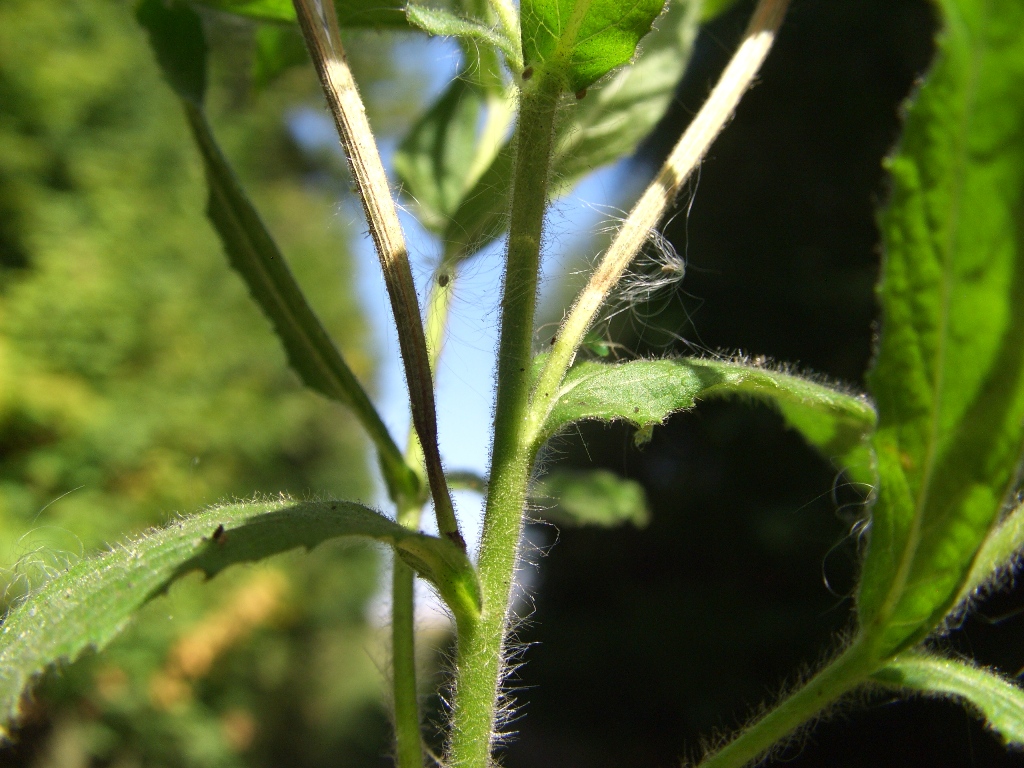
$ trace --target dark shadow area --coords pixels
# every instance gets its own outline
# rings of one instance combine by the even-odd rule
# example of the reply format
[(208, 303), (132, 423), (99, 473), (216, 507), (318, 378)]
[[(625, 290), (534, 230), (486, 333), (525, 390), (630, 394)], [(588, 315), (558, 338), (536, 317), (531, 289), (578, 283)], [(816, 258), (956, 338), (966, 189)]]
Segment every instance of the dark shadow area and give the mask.
[[(654, 441), (638, 451), (627, 429), (592, 427), (556, 442), (549, 466), (606, 467), (645, 484), (654, 515), (648, 529), (560, 530), (539, 526), (534, 535), (553, 543), (541, 562), (533, 610), (518, 637), (529, 646), (517, 678), (525, 704), (503, 763), (511, 768), (667, 768), (700, 754), (702, 738), (731, 730), (826, 657), (850, 628), (857, 545), (852, 529), (861, 514), (859, 494), (765, 407), (740, 403), (708, 403), (654, 431)], [(617, 319), (616, 340), (640, 356), (740, 349), (862, 387), (871, 354), (879, 255), (875, 208), (887, 196), (882, 160), (898, 138), (900, 105), (931, 58), (934, 18), (925, 0), (796, 0), (758, 86), (751, 91), (700, 171), (692, 203), (684, 194), (665, 233), (688, 262), (681, 290)], [(893, 702), (879, 694), (844, 709), (780, 755), (789, 768), (817, 766), (1022, 766), (961, 707), (939, 702)], [(704, 31), (674, 107), (641, 157), (650, 164), (659, 162), (699, 106), (742, 32), (753, 3), (743, 3)], [(1008, 594), (994, 599), (947, 643), (1013, 675), (1024, 663), (1017, 632), (1024, 617), (1013, 613), (1024, 597)]]

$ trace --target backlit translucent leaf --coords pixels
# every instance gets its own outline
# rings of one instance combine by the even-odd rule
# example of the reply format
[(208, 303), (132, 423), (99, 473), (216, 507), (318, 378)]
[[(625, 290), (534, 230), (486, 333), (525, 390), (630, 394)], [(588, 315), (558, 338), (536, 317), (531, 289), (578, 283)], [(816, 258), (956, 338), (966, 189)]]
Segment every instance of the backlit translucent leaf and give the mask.
[(476, 131), (484, 104), (483, 94), (465, 79), (455, 78), (444, 93), (420, 119), (399, 147), (394, 160), (395, 169), (403, 185), (403, 192), (413, 200), (418, 217), (425, 226), (434, 230), (443, 230), (462, 200), (475, 153)]
[(885, 249), (880, 295), (883, 313), (879, 351), (868, 382), (879, 410), (879, 427), (875, 441), (880, 481), (858, 599), (861, 624), (883, 655), (915, 643), (939, 623), (958, 597), (978, 548), (1009, 499), (1024, 444), (1024, 186), (1024, 5), (1016, 0), (944, 0), (939, 3), (944, 24), (933, 69), (909, 105), (904, 134), (897, 152), (888, 162), (894, 188), (881, 220)]
[(520, 3), (524, 66), (533, 68), (540, 76), (556, 78), (562, 81), (569, 92), (577, 92), (588, 87), (613, 69), (629, 62), (633, 57), (640, 39), (650, 31), (653, 22), (664, 8), (666, 0), (525, 0)]
[(780, 411), (788, 423), (827, 456), (843, 464), (861, 456), (864, 443), (875, 426), (875, 411), (866, 399), (794, 375), (734, 362), (692, 359), (633, 361), (615, 365), (593, 362), (580, 363), (570, 369), (562, 385), (560, 393), (544, 425), (542, 439), (546, 439), (569, 424), (585, 420), (626, 421), (643, 431), (661, 423), (672, 413), (693, 408), (698, 400), (714, 397), (747, 397), (770, 403)]
[(918, 653), (907, 652), (898, 656), (873, 675), (875, 680), (886, 685), (935, 697), (955, 698), (980, 715), (988, 727), (998, 735), (1007, 746), (1024, 747), (1024, 690), (1010, 680), (994, 672), (960, 661)]
[[(674, 0), (666, 14), (656, 22), (655, 28), (643, 41), (636, 61), (593, 90), (582, 100), (565, 108), (559, 120), (552, 164), (553, 194), (566, 194), (587, 174), (603, 165), (631, 155), (662, 117), (689, 60), (697, 25), (696, 18), (700, 0)], [(505, 232), (512, 163), (512, 147), (506, 146), (497, 155), (489, 168), (466, 194), (444, 234), (445, 241), (453, 251), (468, 256)]]
[(610, 527), (631, 523), (637, 527), (646, 527), (650, 517), (645, 491), (637, 481), (622, 478), (607, 470), (560, 470), (544, 476), (533, 488), (530, 495), (540, 517), (555, 523), (572, 526), (587, 525)]
[(1011, 512), (989, 533), (977, 554), (956, 602), (961, 604), (976, 596), (979, 591), (983, 594), (988, 590), (999, 587), (1010, 579), (1004, 578), (1019, 565), (1020, 554), (1024, 548), (1024, 504), (1018, 506)]
[(21, 696), (32, 680), (53, 665), (70, 663), (88, 649), (103, 649), (126, 625), (137, 609), (162, 592), (177, 578), (197, 570), (211, 577), (232, 564), (255, 561), (299, 547), (310, 549), (327, 540), (343, 536), (368, 538), (387, 543), (425, 578), (433, 582), (459, 620), (475, 620), (480, 608), (479, 590), (474, 569), (462, 551), (451, 542), (413, 532), (370, 509), (354, 503), (335, 501), (297, 503), (286, 500), (216, 507), (182, 519), (73, 566), (38, 589), (10, 611), (0, 630), (0, 734), (5, 734), (18, 715)]

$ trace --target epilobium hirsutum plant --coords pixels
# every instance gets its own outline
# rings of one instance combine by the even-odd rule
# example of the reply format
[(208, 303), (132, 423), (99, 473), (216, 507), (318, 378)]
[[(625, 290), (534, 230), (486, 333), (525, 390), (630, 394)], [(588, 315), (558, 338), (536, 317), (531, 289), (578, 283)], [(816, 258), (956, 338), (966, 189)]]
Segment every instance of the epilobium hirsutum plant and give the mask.
[[(1024, 423), (1024, 8), (1017, 0), (936, 0), (942, 26), (934, 66), (907, 106), (904, 135), (888, 162), (893, 187), (880, 218), (884, 249), (879, 295), (883, 318), (865, 396), (757, 365), (714, 357), (606, 362), (576, 361), (587, 333), (751, 84), (783, 20), (787, 0), (760, 0), (736, 52), (709, 97), (623, 223), (542, 354), (535, 351), (538, 276), (547, 205), (592, 168), (629, 154), (659, 118), (686, 63), (695, 27), (723, 3), (671, 0), (488, 0), (445, 5), (313, 0), (141, 0), (137, 13), (168, 81), (179, 97), (207, 173), (209, 216), (232, 263), (273, 325), (295, 371), (309, 387), (348, 406), (371, 437), (394, 511), (394, 518), (346, 501), (264, 502), (211, 508), (73, 566), (27, 597), (6, 618), (0, 636), (0, 714), (7, 729), (16, 722), (24, 690), (44, 669), (105, 645), (143, 604), (193, 569), (212, 575), (229, 566), (345, 535), (376, 539), (394, 548), (392, 640), (396, 761), (405, 768), (424, 764), (414, 659), (413, 580), (417, 575), (435, 585), (454, 617), (457, 634), (444, 765), (487, 768), (500, 730), (513, 578), (529, 492), (564, 498), (563, 515), (637, 515), (637, 504), (570, 503), (574, 490), (634, 499), (606, 474), (558, 476), (532, 484), (537, 456), (550, 438), (580, 420), (628, 421), (642, 437), (668, 416), (714, 396), (765, 400), (854, 482), (868, 488), (862, 558), (851, 630), (830, 662), (703, 760), (703, 766), (740, 766), (756, 759), (855, 690), (866, 688), (958, 698), (1010, 746), (1024, 747), (1024, 692), (1002, 674), (935, 653), (928, 645), (1012, 571), (1024, 539), (1024, 508), (1018, 502)], [(273, 240), (227, 164), (204, 114), (206, 51), (199, 5), (280, 24), (298, 22), (330, 107), (385, 277), (408, 384), (413, 429), (403, 452), (309, 306)], [(432, 376), (443, 347), (449, 305), (461, 269), (485, 244), (506, 235), (492, 451), (480, 550), (470, 560), (448, 488), (466, 478), (446, 477), (438, 447)], [(409, 131), (394, 164), (412, 209), (445, 246), (422, 311), (393, 197), (338, 31), (344, 26), (399, 26), (457, 38), (464, 54), (461, 73)], [(431, 501), (440, 536), (420, 534), (421, 511)]]

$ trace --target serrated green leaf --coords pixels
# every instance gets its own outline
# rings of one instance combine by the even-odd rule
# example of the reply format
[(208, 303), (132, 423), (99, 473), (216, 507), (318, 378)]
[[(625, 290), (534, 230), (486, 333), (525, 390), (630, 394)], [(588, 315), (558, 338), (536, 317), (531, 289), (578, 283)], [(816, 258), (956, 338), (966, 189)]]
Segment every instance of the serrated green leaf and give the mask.
[(997, 734), (1007, 746), (1024, 747), (1024, 690), (1010, 680), (994, 672), (960, 661), (918, 653), (902, 653), (873, 675), (876, 681), (888, 686), (936, 697), (957, 699), (979, 714), (989, 728)]
[(597, 168), (632, 154), (665, 113), (688, 62), (698, 27), (701, 0), (675, 0), (650, 34), (644, 40), (637, 60), (581, 101), (576, 108), (564, 110), (564, 123), (559, 125), (553, 167), (559, 193), (569, 190), (585, 176)]
[(394, 163), (395, 170), (403, 185), (403, 192), (413, 200), (419, 220), (429, 229), (440, 231), (447, 225), (465, 194), (469, 174), (473, 164), (477, 125), (484, 106), (484, 98), (478, 89), (462, 78), (456, 78), (441, 96), (417, 122), (396, 153)]
[(882, 656), (917, 642), (942, 620), (957, 599), (978, 548), (1009, 499), (1024, 444), (1024, 267), (1022, 213), (1024, 206), (1024, 6), (1016, 0), (945, 0), (939, 3), (945, 25), (933, 70), (909, 105), (904, 133), (897, 153), (888, 161), (893, 183), (892, 199), (880, 218), (885, 252), (880, 294), (883, 316), (879, 350), (868, 382), (879, 408), (879, 428), (874, 442), (880, 481), (858, 597), (860, 623)]
[(253, 61), (253, 84), (258, 89), (262, 89), (291, 67), (306, 64), (309, 60), (304, 42), (296, 27), (272, 24), (259, 25), (255, 35), (255, 47)]
[(860, 456), (864, 443), (875, 428), (875, 411), (866, 399), (790, 374), (734, 362), (692, 359), (631, 361), (615, 365), (585, 361), (570, 368), (539, 438), (545, 440), (566, 426), (583, 420), (626, 421), (643, 430), (661, 423), (672, 413), (693, 408), (697, 400), (715, 397), (746, 397), (767, 402), (777, 407), (788, 423), (828, 457), (844, 463)]
[(332, 501), (299, 503), (283, 500), (216, 507), (178, 521), (76, 564), (41, 587), (12, 609), (0, 628), (0, 735), (5, 735), (18, 715), (20, 700), (27, 686), (50, 666), (72, 662), (88, 648), (100, 650), (122, 631), (139, 607), (166, 590), (173, 581), (197, 569), (210, 578), (231, 565), (258, 560), (299, 547), (310, 549), (331, 538), (357, 536), (391, 544), (423, 577), (434, 583), (459, 621), (474, 621), (480, 610), (480, 594), (474, 569), (463, 552), (449, 541), (416, 533), (368, 508), (350, 502)]
[[(202, 27), (193, 11), (175, 6), (168, 11), (159, 0), (145, 0), (140, 9), (140, 20), (146, 27), (164, 74), (179, 94), (204, 166), (209, 195), (207, 211), (233, 267), (244, 279), (252, 295), (271, 322), (284, 347), (291, 366), (308, 386), (350, 407), (378, 448), (383, 473), (392, 496), (417, 497), (419, 483), (358, 380), (309, 306), (270, 233), (234, 175), (218, 145), (202, 110), (201, 90), (195, 89), (201, 73), (195, 71), (196, 62), (189, 56), (177, 55), (174, 51), (205, 51)], [(176, 15), (168, 21), (167, 13)], [(198, 62), (205, 66), (205, 57)]]
[(207, 50), (200, 19), (194, 11), (182, 4), (169, 5), (161, 0), (142, 0), (136, 8), (136, 19), (147, 31), (152, 49), (166, 78), (179, 97), (200, 106), (205, 96), (206, 82), (206, 58)]
[[(552, 165), (553, 195), (567, 194), (584, 176), (601, 166), (631, 155), (663, 116), (689, 60), (697, 26), (696, 20), (700, 0), (674, 0), (655, 28), (644, 40), (636, 60), (574, 106), (565, 109), (559, 121)], [(510, 145), (506, 145), (461, 201), (442, 237), (452, 251), (469, 256), (505, 232), (513, 154)]]
[[(406, 30), (410, 29), (405, 16), (405, 0), (333, 0), (339, 24), (343, 28), (366, 28)], [(292, 0), (192, 0), (198, 4), (213, 8), (219, 11), (265, 21), (296, 23), (297, 21)]]
[(570, 526), (591, 525), (611, 528), (628, 522), (641, 529), (649, 523), (650, 515), (645, 492), (642, 485), (632, 480), (622, 478), (607, 470), (560, 470), (548, 474), (535, 484), (530, 494), (535, 504), (539, 505), (539, 516), (549, 521)]
[(474, 19), (467, 18), (443, 9), (430, 7), (410, 2), (406, 9), (407, 18), (411, 25), (421, 29), (432, 35), (458, 38), (475, 44), (480, 43), (490, 46), (503, 54), (510, 68), (518, 72), (522, 68), (521, 54), (515, 42), (509, 39), (497, 28), (490, 27)]
[(346, 404), (352, 409), (378, 448), (385, 477), (391, 491), (414, 497), (418, 483), (365, 391), (309, 305), (274, 241), (222, 154), (201, 110), (186, 102), (186, 113), (203, 161), (209, 192), (207, 213), (220, 237), (232, 266), (243, 277), (253, 297), (270, 320), (293, 368), (308, 386), (330, 398)]
[(521, 0), (522, 43), (524, 66), (533, 68), (538, 76), (554, 78), (562, 82), (567, 92), (578, 92), (587, 88), (613, 69), (629, 62), (633, 57), (640, 39), (650, 31), (652, 24), (664, 9), (665, 0), (536, 0)]

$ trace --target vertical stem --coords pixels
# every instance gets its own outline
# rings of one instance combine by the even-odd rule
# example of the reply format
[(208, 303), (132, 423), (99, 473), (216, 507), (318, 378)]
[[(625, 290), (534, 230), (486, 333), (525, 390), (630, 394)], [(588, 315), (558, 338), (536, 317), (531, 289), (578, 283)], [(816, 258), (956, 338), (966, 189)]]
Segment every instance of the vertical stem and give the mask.
[(427, 474), (440, 532), (465, 549), (446, 482), (438, 447), (435, 402), (428, 354), (408, 254), (391, 192), (355, 81), (345, 59), (332, 3), (327, 3), (326, 15), (320, 16), (320, 0), (293, 0), (299, 24), (336, 124), (381, 264), (396, 324), (412, 409), (412, 420), (423, 449)]
[(511, 589), (521, 533), (527, 483), (536, 452), (525, 438), (525, 423), (530, 391), (533, 329), (539, 268), (541, 238), (553, 139), (553, 128), (560, 84), (539, 76), (523, 90), (517, 128), (517, 151), (514, 171), (508, 251), (502, 303), (495, 426), (489, 488), (478, 567), (483, 595), (483, 610), (479, 624), (459, 637), (455, 697), (448, 765), (452, 768), (486, 768), (489, 764), (503, 664)]
[(398, 768), (424, 768), (415, 660), (414, 607), (414, 571), (396, 554), (393, 558), (392, 601), (392, 660), (394, 721), (396, 744), (396, 761)]
[[(423, 768), (423, 752), (415, 658), (415, 628), (414, 571), (396, 556), (393, 561), (392, 588), (392, 656), (393, 694), (396, 748), (397, 768)], [(426, 339), (431, 369), (435, 371), (442, 350), (452, 291), (451, 276), (445, 287), (434, 283), (427, 306)], [(397, 522), (415, 531), (420, 526), (422, 506), (417, 502), (399, 506)], [(405, 462), (422, 473), (423, 451), (414, 427), (409, 432)]]

